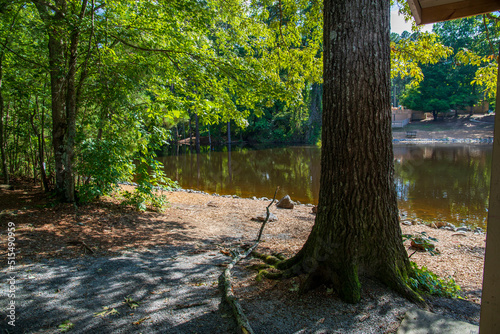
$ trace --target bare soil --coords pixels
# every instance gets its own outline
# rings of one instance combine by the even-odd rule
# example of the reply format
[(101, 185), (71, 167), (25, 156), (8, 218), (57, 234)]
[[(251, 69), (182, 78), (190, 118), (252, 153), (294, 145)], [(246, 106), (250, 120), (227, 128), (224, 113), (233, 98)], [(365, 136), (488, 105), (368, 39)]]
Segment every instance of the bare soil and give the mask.
[(393, 128), (393, 139), (406, 139), (406, 131), (417, 131), (416, 139), (453, 139), (474, 139), (493, 138), (494, 121), (495, 115), (475, 115), (471, 117), (462, 115), (456, 118), (454, 117), (449, 117), (436, 121), (429, 119), (421, 121), (413, 122), (403, 128)]
[[(205, 259), (184, 258), (186, 265), (192, 261), (212, 263), (212, 270), (222, 273), (221, 263), (216, 261), (221, 256), (229, 261), (229, 250), (243, 247), (254, 240), (261, 224), (252, 219), (263, 213), (270, 201), (223, 197), (197, 193), (171, 192), (167, 194), (170, 204), (164, 213), (151, 212), (139, 213), (128, 207), (122, 206), (115, 198), (104, 198), (99, 202), (79, 207), (69, 204), (56, 204), (40, 192), (39, 188), (20, 183), (14, 185), (14, 190), (0, 189), (1, 228), (0, 241), (6, 246), (8, 221), (16, 225), (16, 245), (18, 266), (36, 271), (34, 265), (57, 259), (68, 261), (79, 259), (90, 263), (105, 258), (119, 258), (125, 254), (149, 254), (153, 251), (190, 247), (189, 256), (201, 256)], [(243, 262), (235, 274), (236, 280), (235, 293), (240, 298), (252, 324), (258, 333), (311, 333), (322, 328), (339, 333), (371, 332), (376, 333), (394, 332), (412, 304), (371, 280), (363, 279), (363, 299), (359, 305), (344, 304), (326, 286), (301, 297), (296, 290), (301, 278), (279, 281), (255, 282), (255, 273), (245, 267), (259, 261), (251, 259)], [(436, 246), (442, 254), (435, 256), (418, 252), (410, 259), (440, 275), (453, 277), (462, 288), (465, 301), (440, 298), (428, 298), (433, 311), (473, 323), (478, 323), (485, 244), (485, 234), (456, 233), (420, 225), (402, 226), (403, 233), (415, 233), (425, 231), (428, 235), (438, 239)], [(311, 206), (299, 205), (292, 210), (282, 209), (272, 206), (271, 210), (279, 219), (267, 225), (259, 248), (261, 252), (280, 253), (290, 257), (299, 250), (307, 238), (315, 219)], [(214, 316), (199, 326), (213, 329), (200, 332), (222, 331), (215, 315), (231, 317), (223, 308), (205, 310)], [(199, 304), (209, 308), (218, 293), (212, 279), (204, 284), (212, 286), (211, 300), (200, 303), (187, 303), (186, 312)], [(183, 305), (178, 303), (172, 308), (178, 312), (167, 321), (187, 322), (194, 315), (182, 314)], [(85, 328), (85, 321), (81, 320), (80, 328)], [(154, 332), (145, 320), (144, 326)], [(6, 267), (6, 261), (2, 261), (0, 268)], [(64, 267), (74, 262), (62, 262)], [(187, 276), (194, 275), (198, 271), (194, 270)], [(45, 325), (52, 329), (57, 324)], [(6, 258), (6, 252), (2, 251), (2, 258)], [(225, 327), (230, 333), (231, 324)], [(150, 312), (160, 312), (151, 307)]]

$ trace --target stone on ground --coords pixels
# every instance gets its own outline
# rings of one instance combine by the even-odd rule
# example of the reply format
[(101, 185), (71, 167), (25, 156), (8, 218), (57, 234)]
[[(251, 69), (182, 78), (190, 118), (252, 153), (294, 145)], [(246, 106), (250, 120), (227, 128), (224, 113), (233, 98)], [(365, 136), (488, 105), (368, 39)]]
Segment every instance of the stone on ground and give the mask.
[(406, 314), (403, 321), (398, 329), (397, 334), (475, 334), (479, 333), (479, 326), (456, 320), (436, 314), (418, 309), (410, 309)]
[(285, 195), (277, 204), (276, 203), (277, 207), (287, 209), (293, 209), (294, 207), (294, 203), (289, 196), (290, 195)]

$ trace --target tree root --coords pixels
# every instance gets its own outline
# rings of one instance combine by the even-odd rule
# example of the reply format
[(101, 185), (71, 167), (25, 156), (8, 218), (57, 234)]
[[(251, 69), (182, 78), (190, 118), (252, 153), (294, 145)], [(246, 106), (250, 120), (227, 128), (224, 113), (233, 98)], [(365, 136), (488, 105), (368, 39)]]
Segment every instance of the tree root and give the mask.
[[(270, 255), (254, 251), (252, 254), (255, 258), (261, 259), (265, 263), (252, 265), (248, 268), (259, 270), (255, 280), (260, 281), (265, 278), (277, 280), (284, 279), (306, 274), (307, 276), (300, 286), (299, 293), (304, 293), (311, 290), (317, 286), (316, 281), (325, 282), (321, 277), (326, 276), (330, 276), (325, 273), (321, 274), (317, 272), (305, 270), (301, 262), (303, 258), (299, 252), (296, 256), (285, 260), (278, 258), (274, 255)], [(407, 299), (422, 308), (428, 310), (429, 307), (423, 298), (406, 284), (403, 277), (399, 273), (395, 274), (393, 273), (378, 277), (379, 281), (383, 282), (386, 286), (394, 290)], [(360, 298), (360, 283), (355, 274), (356, 270), (353, 267), (352, 275), (347, 275), (338, 278), (342, 283), (338, 292), (343, 300), (352, 303), (356, 303)], [(347, 294), (343, 290), (351, 292)]]
[[(232, 286), (231, 271), (234, 266), (241, 260), (249, 256), (255, 250), (259, 243), (262, 235), (263, 230), (270, 217), (269, 207), (274, 203), (279, 186), (275, 192), (272, 202), (266, 207), (266, 218), (262, 224), (258, 234), (258, 236), (254, 244), (243, 253), (240, 253), (236, 251), (232, 251), (233, 258), (219, 278), (219, 283), (223, 290), (224, 298), (232, 308), (240, 332), (244, 334), (253, 334), (254, 332), (246, 316), (245, 315), (241, 306), (233, 292)], [(281, 261), (277, 258), (278, 261)]]

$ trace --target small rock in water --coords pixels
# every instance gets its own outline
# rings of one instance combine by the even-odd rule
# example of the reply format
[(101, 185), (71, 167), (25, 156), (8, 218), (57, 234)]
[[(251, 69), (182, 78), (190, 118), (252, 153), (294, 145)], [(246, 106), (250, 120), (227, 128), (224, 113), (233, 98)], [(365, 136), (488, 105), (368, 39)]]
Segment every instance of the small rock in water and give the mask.
[(463, 227), (459, 227), (455, 229), (455, 231), (460, 232), (466, 232), (470, 230), (468, 227), (461, 226)]
[(291, 200), (289, 196), (290, 195), (285, 195), (276, 205), (277, 207), (287, 209), (292, 209), (294, 208), (294, 204)]
[[(278, 220), (277, 216), (272, 213), (269, 213), (269, 218), (268, 222), (273, 222)], [(255, 219), (259, 221), (265, 221), (265, 220), (267, 216), (267, 212), (256, 217)]]
[(477, 227), (474, 229), (474, 233), (480, 234), (485, 232), (484, 231), (481, 227)]
[(258, 198), (255, 196), (252, 197), (253, 200), (257, 200)]
[(412, 224), (412, 222), (410, 221), (402, 221), (401, 223), (404, 225), (411, 226)]

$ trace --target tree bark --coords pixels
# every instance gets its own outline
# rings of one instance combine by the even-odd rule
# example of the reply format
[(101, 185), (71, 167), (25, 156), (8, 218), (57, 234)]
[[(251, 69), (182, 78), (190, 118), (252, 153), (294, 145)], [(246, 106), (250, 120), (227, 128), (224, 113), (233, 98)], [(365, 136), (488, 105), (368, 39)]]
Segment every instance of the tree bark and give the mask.
[(49, 192), (49, 187), (45, 169), (44, 164), (44, 147), (43, 143), (44, 139), (44, 112), (41, 113), (41, 129), (39, 132), (34, 122), (34, 119), (37, 113), (40, 114), (38, 98), (37, 96), (35, 99), (35, 111), (30, 118), (30, 122), (33, 130), (37, 138), (38, 148), (38, 158), (41, 178), (43, 186), (45, 192)]
[[(55, 0), (56, 9), (52, 14), (45, 3), (33, 0), (42, 20), (46, 23), (49, 39), (48, 44), (51, 87), (53, 138), (56, 178), (56, 191), (63, 202), (75, 202), (75, 183), (72, 169), (73, 165), (75, 139), (76, 131), (77, 101), (77, 89), (75, 81), (77, 70), (78, 48), (80, 32), (79, 24), (71, 26), (72, 29), (67, 36), (66, 30), (71, 28), (65, 25), (67, 15), (77, 15), (69, 12), (66, 0)], [(85, 14), (88, 0), (83, 0), (80, 11), (77, 16), (81, 22)]]
[(196, 135), (195, 133), (196, 139), (195, 138), (196, 147), (196, 151), (198, 155), (200, 152), (200, 140), (199, 123), (199, 118), (197, 114), (196, 113), (194, 114), (195, 118), (195, 129)]
[(314, 138), (318, 135), (322, 125), (321, 118), (321, 110), (322, 100), (321, 102), (322, 86), (316, 83), (312, 85), (311, 94), (311, 99), (309, 115), (308, 123), (307, 136), (307, 141), (312, 142), (317, 138)]
[(2, 173), (4, 177), (4, 183), (9, 185), (9, 173), (8, 169), (5, 149), (6, 141), (4, 130), (4, 102), (2, 90), (3, 68), (3, 61), (4, 53), (0, 54), (0, 155), (2, 163)]
[(422, 301), (406, 284), (406, 278), (411, 269), (407, 254), (403, 246), (398, 214), (397, 201), (395, 188), (390, 113), (390, 77), (389, 2), (385, 0), (324, 0), (324, 74), (322, 146), (319, 202), (316, 220), (310, 235), (302, 249), (296, 256), (282, 263), (279, 267), (309, 274), (301, 289), (307, 290), (321, 284), (331, 284), (343, 300), (354, 303), (359, 301), (361, 292), (358, 274), (363, 273), (376, 278), (415, 301)]

